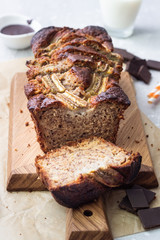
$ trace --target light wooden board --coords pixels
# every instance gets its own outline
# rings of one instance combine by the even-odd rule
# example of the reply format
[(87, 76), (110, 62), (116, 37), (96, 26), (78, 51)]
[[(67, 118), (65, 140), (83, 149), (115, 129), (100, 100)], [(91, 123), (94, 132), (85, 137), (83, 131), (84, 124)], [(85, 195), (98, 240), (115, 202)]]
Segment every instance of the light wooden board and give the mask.
[[(35, 168), (34, 164), (34, 160), (36, 156), (43, 153), (38, 144), (36, 140), (36, 134), (34, 128), (34, 126), (27, 108), (27, 100), (24, 94), (24, 85), (26, 82), (26, 78), (25, 73), (17, 73), (14, 77), (12, 81), (11, 87), (10, 102), (10, 112), (9, 135), (8, 162), (8, 179), (7, 190), (11, 191), (18, 190), (45, 190), (45, 188), (38, 177)], [(156, 186), (157, 182), (153, 170), (151, 157), (148, 148), (139, 110), (136, 103), (135, 94), (131, 79), (128, 73), (123, 72), (120, 83), (123, 89), (129, 97), (132, 103), (130, 107), (126, 110), (125, 115), (125, 120), (121, 122), (118, 134), (117, 141), (118, 145), (125, 148), (130, 151), (139, 152), (142, 156), (142, 163), (148, 166), (143, 175), (143, 183), (148, 179), (147, 186)], [(150, 172), (150, 178), (147, 177), (146, 172)], [(26, 126), (28, 122), (29, 126)]]

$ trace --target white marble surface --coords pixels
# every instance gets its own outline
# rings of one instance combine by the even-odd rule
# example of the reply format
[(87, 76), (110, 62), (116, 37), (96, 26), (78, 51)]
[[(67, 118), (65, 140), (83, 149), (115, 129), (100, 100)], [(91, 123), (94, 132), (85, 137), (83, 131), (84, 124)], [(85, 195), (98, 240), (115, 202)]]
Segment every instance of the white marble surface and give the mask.
[[(98, 25), (103, 26), (103, 22), (101, 14), (98, 0), (47, 0), (43, 1), (37, 0), (10, 0), (4, 1), (0, 0), (1, 4), (0, 11), (0, 15), (16, 13), (25, 15), (38, 19), (42, 26), (47, 26), (52, 25), (59, 26), (82, 27), (89, 25)], [(116, 47), (126, 48), (129, 51), (143, 58), (160, 60), (160, 18), (159, 14), (160, 8), (160, 0), (143, 0), (141, 8), (135, 24), (135, 28), (134, 35), (126, 39), (118, 39), (114, 38), (113, 42)], [(149, 118), (152, 121), (160, 128), (160, 103), (152, 106), (147, 103), (147, 95), (155, 86), (160, 80), (160, 72), (155, 71), (151, 71), (152, 75), (152, 80), (149, 85), (147, 85), (139, 81), (135, 81), (135, 85), (137, 96), (137, 101), (140, 108)], [(32, 56), (31, 49), (21, 50), (18, 51), (9, 49), (0, 41), (0, 61), (5, 61), (17, 58)], [(119, 239), (127, 240), (144, 239), (148, 240), (152, 238), (155, 240), (160, 238), (160, 230), (153, 230), (145, 233), (124, 237)]]

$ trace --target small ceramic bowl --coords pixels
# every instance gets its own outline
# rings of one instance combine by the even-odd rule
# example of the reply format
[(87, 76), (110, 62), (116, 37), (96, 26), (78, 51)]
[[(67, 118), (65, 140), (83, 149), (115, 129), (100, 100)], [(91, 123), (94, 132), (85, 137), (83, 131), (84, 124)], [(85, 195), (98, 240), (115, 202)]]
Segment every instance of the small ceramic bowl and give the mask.
[(41, 29), (41, 26), (39, 22), (33, 19), (31, 22), (29, 25), (27, 21), (28, 20), (32, 19), (32, 18), (26, 16), (20, 15), (6, 15), (0, 17), (0, 30), (4, 28), (5, 26), (17, 24), (27, 25), (33, 29), (34, 31), (30, 33), (23, 34), (17, 35), (10, 35), (4, 34), (0, 32), (0, 38), (3, 40), (4, 44), (10, 48), (15, 49), (24, 49), (30, 46), (30, 43), (32, 38), (35, 33), (36, 32)]

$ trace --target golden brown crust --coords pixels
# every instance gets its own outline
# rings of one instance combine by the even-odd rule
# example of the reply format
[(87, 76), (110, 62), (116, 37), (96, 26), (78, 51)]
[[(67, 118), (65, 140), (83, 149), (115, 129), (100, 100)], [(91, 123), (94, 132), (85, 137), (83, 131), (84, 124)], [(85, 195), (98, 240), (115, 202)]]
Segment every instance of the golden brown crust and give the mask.
[[(51, 27), (45, 28), (36, 33), (32, 40), (32, 48), (35, 55), (35, 60), (31, 61), (27, 61), (27, 65), (29, 68), (27, 75), (29, 81), (25, 88), (25, 92), (28, 99), (39, 94), (43, 94), (48, 98), (55, 98), (64, 104), (68, 108), (74, 109), (87, 107), (88, 108), (92, 107), (89, 100), (93, 97), (98, 96), (103, 92), (112, 87), (118, 82), (122, 68), (122, 59), (119, 54), (112, 53), (113, 49), (112, 41), (106, 30), (101, 27), (95, 26), (88, 26), (83, 29), (61, 28)], [(121, 95), (123, 96), (123, 91), (121, 91)], [(70, 101), (73, 104), (69, 104)]]

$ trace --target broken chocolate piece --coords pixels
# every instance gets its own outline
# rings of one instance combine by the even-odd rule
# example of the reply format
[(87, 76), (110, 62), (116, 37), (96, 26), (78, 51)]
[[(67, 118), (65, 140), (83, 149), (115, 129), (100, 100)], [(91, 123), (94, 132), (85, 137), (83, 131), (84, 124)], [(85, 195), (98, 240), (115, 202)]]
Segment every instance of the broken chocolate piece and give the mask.
[(145, 188), (138, 185), (133, 185), (131, 189), (142, 189), (144, 192), (146, 198), (148, 202), (149, 205), (155, 198), (156, 193), (147, 189), (145, 189)]
[(159, 70), (160, 72), (160, 62), (159, 61), (149, 60), (148, 59), (147, 64), (148, 68), (156, 70)]
[(119, 206), (121, 209), (125, 210), (134, 214), (137, 214), (137, 211), (134, 209), (133, 208), (127, 196), (125, 196), (120, 203)]
[(147, 66), (143, 65), (139, 68), (139, 70), (137, 76), (137, 78), (148, 84), (149, 83), (151, 78), (151, 74), (148, 69)]
[(126, 67), (126, 71), (127, 71), (132, 75), (137, 78), (138, 78), (138, 72), (141, 66), (144, 65), (146, 66), (147, 65), (146, 60), (138, 59), (134, 57), (131, 61), (127, 63)]
[(126, 192), (130, 202), (132, 206), (135, 210), (138, 209), (140, 209), (149, 208), (149, 204), (148, 203), (143, 190), (141, 189), (127, 189)]
[(145, 209), (141, 210), (138, 211), (138, 215), (141, 221), (144, 228), (144, 229), (148, 229), (160, 226), (160, 207), (156, 207), (156, 208)]
[(118, 48), (114, 48), (114, 52), (120, 54), (124, 59), (124, 61), (129, 61), (135, 57), (137, 58), (139, 57), (137, 57), (131, 53), (124, 49)]

